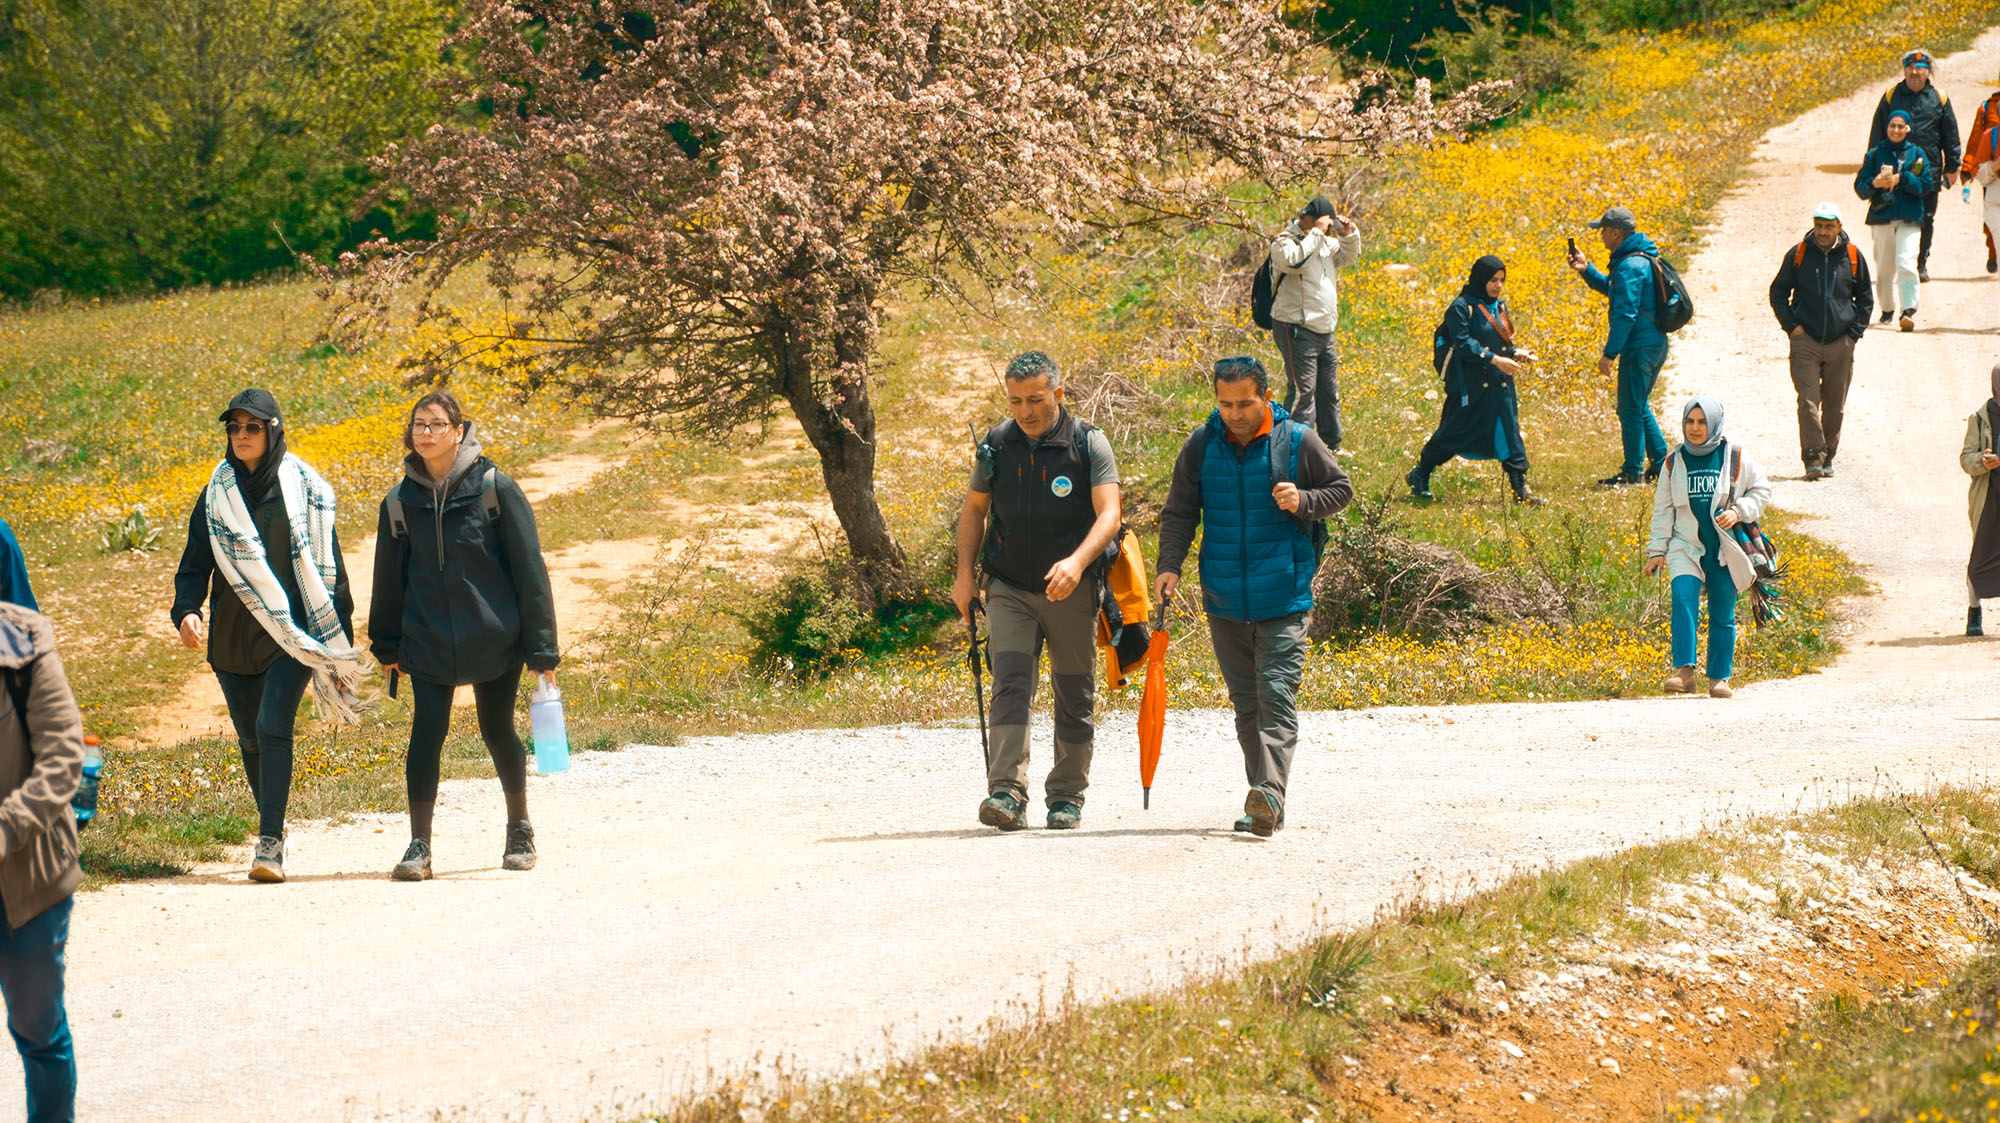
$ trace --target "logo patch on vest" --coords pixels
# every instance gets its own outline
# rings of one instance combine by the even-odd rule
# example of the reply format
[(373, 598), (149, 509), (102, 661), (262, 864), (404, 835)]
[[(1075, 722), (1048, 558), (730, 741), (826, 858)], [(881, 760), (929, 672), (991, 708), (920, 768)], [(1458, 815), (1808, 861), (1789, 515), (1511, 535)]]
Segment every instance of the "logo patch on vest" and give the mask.
[(1057, 498), (1066, 498), (1072, 493), (1073, 487), (1072, 481), (1066, 476), (1058, 476), (1051, 483), (1051, 491)]

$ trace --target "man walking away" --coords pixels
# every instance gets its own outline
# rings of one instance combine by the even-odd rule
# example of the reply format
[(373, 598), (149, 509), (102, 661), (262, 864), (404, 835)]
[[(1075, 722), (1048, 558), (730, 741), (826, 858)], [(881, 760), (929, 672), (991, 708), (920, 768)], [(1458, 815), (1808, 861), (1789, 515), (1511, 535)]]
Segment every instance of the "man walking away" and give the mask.
[(1929, 282), (1927, 266), (1933, 243), (1935, 215), (1941, 190), (1953, 184), (1953, 173), (1961, 164), (1961, 151), (1954, 111), (1946, 95), (1932, 83), (1934, 60), (1927, 50), (1913, 48), (1902, 57), (1904, 79), (1887, 90), (1875, 109), (1868, 142), (1871, 149), (1887, 140), (1890, 114), (1900, 111), (1908, 115), (1910, 130), (1907, 141), (1921, 149), (1935, 173), (1922, 199), (1921, 235), (1917, 258), (1918, 281)]
[(82, 877), (77, 858), (77, 828), (71, 804), (79, 785), (84, 753), (82, 723), (47, 617), (14, 603), (0, 603), (0, 677), (7, 687), (0, 700), (0, 800), (0, 970), (0, 993), (4, 994), (9, 1029), (21, 1057), (26, 1085), (26, 1117), (30, 1123), (73, 1123), (77, 1083), (75, 1056), (64, 1000), (65, 952), (74, 892)]
[(1219, 360), (1212, 374), (1217, 409), (1188, 438), (1178, 455), (1160, 526), (1158, 594), (1163, 600), (1175, 593), (1198, 524), (1204, 531), (1199, 564), (1204, 604), (1217, 661), (1231, 698), (1249, 789), (1236, 829), (1266, 838), (1284, 825), (1289, 773), (1297, 743), (1296, 694), (1302, 675), (1313, 580), (1319, 563), (1316, 524), (1338, 513), (1353, 497), (1351, 484), (1320, 437), (1272, 402), (1267, 370), (1252, 357)]
[(1873, 305), (1867, 264), (1842, 228), (1841, 214), (1833, 202), (1823, 202), (1814, 210), (1811, 233), (1784, 253), (1769, 291), (1771, 308), (1789, 339), (1791, 376), (1797, 395), (1801, 453), (1806, 480), (1831, 477), (1853, 365), (1854, 348), (1867, 328)]
[[(1568, 262), (1591, 289), (1608, 297), (1609, 328), (1599, 363), (1600, 377), (1609, 379), (1616, 369), (1617, 402), (1624, 456), (1618, 473), (1597, 482), (1602, 488), (1653, 482), (1667, 453), (1666, 441), (1650, 406), (1650, 395), (1668, 355), (1668, 340), (1653, 318), (1657, 302), (1655, 271), (1650, 257), (1658, 253), (1655, 243), (1637, 230), (1636, 217), (1630, 209), (1615, 205), (1589, 224), (1611, 255), (1607, 272), (1600, 272), (1581, 250), (1573, 251)], [(1642, 454), (1646, 460), (1643, 476), (1639, 465)]]
[(1058, 366), (1044, 353), (1031, 350), (1015, 358), (1005, 370), (1005, 387), (1012, 419), (993, 428), (982, 441), (958, 527), (954, 602), (968, 622), (976, 590), (973, 559), (978, 552), (984, 569), (989, 658), (994, 680), (986, 798), (978, 808), (981, 823), (1009, 831), (1025, 827), (1030, 718), (1042, 649), (1047, 644), (1054, 704), (1054, 763), (1045, 783), (1050, 830), (1078, 827), (1093, 752), (1095, 667), (1094, 632), (1103, 579), (1099, 562), (1121, 526), (1121, 493), (1116, 462), (1103, 432), (1074, 418), (1063, 406)]
[(1284, 406), (1296, 420), (1315, 429), (1328, 449), (1340, 449), (1342, 441), (1337, 374), (1338, 358), (1333, 336), (1338, 323), (1337, 268), (1359, 261), (1362, 239), (1357, 224), (1337, 213), (1331, 201), (1316, 196), (1271, 244), (1269, 254), (1274, 290), (1272, 312), (1274, 340), (1285, 364), (1288, 383)]
[(1994, 188), (1996, 176), (2000, 174), (2000, 93), (1994, 93), (1981, 105), (1975, 115), (1968, 137), (1960, 170), (1961, 183), (1969, 184), (1976, 181), (1982, 189), (1983, 223), (1987, 251), (1986, 270), (1989, 274), (2000, 272), (2000, 256), (1996, 256), (1996, 248), (2000, 245), (2000, 191)]

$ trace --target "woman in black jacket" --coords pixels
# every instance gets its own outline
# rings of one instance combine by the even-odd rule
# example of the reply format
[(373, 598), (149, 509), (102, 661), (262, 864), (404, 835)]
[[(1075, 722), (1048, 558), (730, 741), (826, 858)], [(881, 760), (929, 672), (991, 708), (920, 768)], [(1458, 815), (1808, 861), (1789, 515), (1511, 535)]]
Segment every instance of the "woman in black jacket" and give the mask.
[(223, 458), (193, 505), (170, 614), (185, 647), (203, 646), (203, 598), (209, 604), (208, 658), (224, 694), (259, 817), (259, 836), (249, 878), (267, 882), (284, 882), (284, 823), (292, 780), (294, 729), (299, 703), (309, 682), (323, 711), (346, 721), (355, 720), (351, 690), (357, 666), (352, 644), (352, 599), (333, 521), (333, 495), (325, 480), (286, 448), (283, 419), (272, 394), (251, 388), (237, 395), (222, 414), (226, 435)]
[(442, 748), (449, 729), (454, 687), (473, 685), (480, 730), (501, 782), (508, 818), (502, 866), (510, 870), (530, 870), (537, 859), (526, 804), (526, 749), (514, 725), (515, 707), (524, 666), (552, 683), (559, 660), (551, 587), (531, 509), (519, 487), (486, 458), (455, 396), (441, 391), (422, 396), (413, 409), (405, 435), (405, 477), (385, 498), (380, 513), (369, 624), (371, 650), (388, 674), (409, 678), (414, 720), (405, 771), (413, 838), (391, 877), (414, 881), (432, 877), (431, 835)]
[(1539, 506), (1543, 501), (1529, 492), (1526, 482), (1528, 462), (1520, 432), (1516, 378), (1536, 356), (1514, 344), (1514, 326), (1504, 297), (1505, 264), (1489, 254), (1478, 259), (1465, 286), (1447, 310), (1434, 345), (1446, 348), (1443, 362), (1444, 400), (1440, 423), (1406, 479), (1416, 499), (1433, 499), (1429, 484), (1433, 470), (1455, 457), (1500, 460), (1517, 502)]

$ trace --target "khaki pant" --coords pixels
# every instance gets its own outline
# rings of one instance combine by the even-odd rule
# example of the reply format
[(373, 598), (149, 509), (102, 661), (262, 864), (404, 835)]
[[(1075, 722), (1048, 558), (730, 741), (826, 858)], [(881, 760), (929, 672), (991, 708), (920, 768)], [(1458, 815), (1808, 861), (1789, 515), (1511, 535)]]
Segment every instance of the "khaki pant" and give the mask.
[(1831, 343), (1821, 343), (1808, 335), (1790, 338), (1790, 371), (1797, 395), (1801, 453), (1809, 460), (1815, 450), (1821, 451), (1829, 462), (1837, 451), (1844, 412), (1844, 404), (1851, 381), (1855, 340), (1844, 334)]
[(1249, 786), (1266, 789), (1283, 802), (1297, 742), (1298, 728), (1296, 702), (1307, 646), (1307, 621), (1304, 613), (1256, 622), (1237, 622), (1209, 613), (1208, 621), (1218, 665), (1234, 707), (1236, 728)]
[(990, 660), (994, 683), (989, 742), (988, 793), (1009, 792), (1023, 803), (1028, 803), (1029, 726), (1042, 650), (1047, 647), (1051, 674), (1054, 734), (1053, 766), (1045, 781), (1045, 799), (1082, 805), (1094, 743), (1095, 623), (1099, 600), (1099, 583), (1088, 577), (1067, 597), (1057, 602), (994, 578), (989, 581), (986, 593)]

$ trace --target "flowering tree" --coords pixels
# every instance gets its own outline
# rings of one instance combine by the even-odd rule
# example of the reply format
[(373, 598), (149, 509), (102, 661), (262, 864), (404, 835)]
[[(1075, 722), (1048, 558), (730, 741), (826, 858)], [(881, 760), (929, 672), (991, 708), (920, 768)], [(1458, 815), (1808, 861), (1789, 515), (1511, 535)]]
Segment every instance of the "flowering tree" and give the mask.
[(568, 388), (611, 415), (673, 422), (695, 432), (725, 432), (785, 402), (819, 455), (826, 487), (851, 549), (879, 590), (902, 584), (905, 562), (875, 499), (876, 427), (868, 380), (884, 297), (914, 286), (977, 303), (1007, 285), (1033, 286), (1035, 254), (1089, 229), (1161, 217), (1248, 224), (1244, 181), (1293, 200), (1340, 156), (1428, 138), (1480, 116), (1478, 92), (1449, 104), (1374, 98), (1312, 69), (1325, 59), (1268, 4), (1247, 0), (1150, 0), (1131, 6), (1081, 0), (546, 0), (530, 6), (474, 0), (454, 43), (472, 62), (448, 90), (459, 104), (494, 109), (483, 127), (440, 126), (382, 159), (386, 172), (442, 214), (435, 242), (374, 247), (347, 316), (380, 317), (397, 287), (418, 279), (421, 318), (453, 319), (433, 295), (453, 273), (480, 266), (508, 301), (513, 319), (501, 329), (454, 322), (442, 345), (414, 360), (433, 378), (467, 362), (499, 365), (528, 385)]

